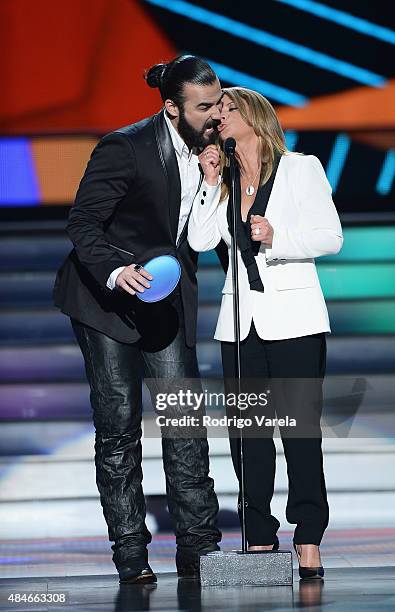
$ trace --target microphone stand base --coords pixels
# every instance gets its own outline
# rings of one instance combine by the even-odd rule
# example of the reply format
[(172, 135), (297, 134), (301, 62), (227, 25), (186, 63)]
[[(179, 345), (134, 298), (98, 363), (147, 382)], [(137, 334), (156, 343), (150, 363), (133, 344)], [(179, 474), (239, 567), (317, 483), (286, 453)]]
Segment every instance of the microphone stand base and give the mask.
[(200, 556), (200, 580), (201, 586), (281, 586), (293, 584), (293, 578), (292, 555), (291, 551), (270, 551), (232, 551), (228, 552), (218, 551), (211, 552)]

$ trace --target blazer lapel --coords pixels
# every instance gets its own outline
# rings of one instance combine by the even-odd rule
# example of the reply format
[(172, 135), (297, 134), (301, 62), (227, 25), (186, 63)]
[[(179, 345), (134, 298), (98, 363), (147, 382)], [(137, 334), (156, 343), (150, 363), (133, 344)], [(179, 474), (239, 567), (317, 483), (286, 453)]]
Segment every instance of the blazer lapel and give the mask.
[(265, 216), (272, 225), (278, 223), (281, 217), (282, 212), (283, 198), (280, 197), (281, 193), (285, 186), (285, 159), (286, 155), (282, 155), (280, 159), (271, 192), (267, 203)]
[(176, 242), (180, 210), (181, 198), (181, 186), (178, 166), (174, 149), (170, 134), (166, 125), (163, 110), (154, 117), (154, 127), (156, 142), (158, 149), (160, 159), (167, 181), (167, 197), (169, 213), (170, 228), (174, 244)]

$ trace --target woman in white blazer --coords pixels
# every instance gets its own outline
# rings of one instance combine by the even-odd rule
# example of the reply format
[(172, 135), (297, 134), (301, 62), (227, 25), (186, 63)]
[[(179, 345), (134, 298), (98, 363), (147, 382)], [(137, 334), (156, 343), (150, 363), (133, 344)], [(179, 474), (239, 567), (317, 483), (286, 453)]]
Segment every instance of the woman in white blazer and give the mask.
[[(326, 360), (326, 332), (330, 332), (327, 310), (314, 263), (316, 257), (339, 252), (343, 241), (341, 225), (331, 195), (331, 188), (319, 160), (315, 156), (289, 152), (286, 147), (284, 135), (273, 108), (265, 98), (256, 92), (242, 88), (224, 89), (219, 131), (222, 144), (230, 136), (236, 140), (238, 230), (239, 247), (238, 256), (240, 302), (241, 374), (243, 379), (284, 378), (318, 380), (321, 394)], [(322, 396), (316, 413), (318, 433), (313, 437), (282, 437), (289, 479), (289, 491), (286, 511), (287, 521), (295, 524), (294, 545), (300, 563), (300, 576), (304, 578), (323, 577), (319, 546), (329, 518), (322, 457), (320, 420)], [(277, 531), (281, 523), (269, 511), (274, 488), (275, 448), (272, 437), (244, 438), (246, 505), (245, 512), (247, 538), (250, 550), (278, 549)], [(219, 147), (210, 144), (199, 157), (205, 177), (191, 212), (188, 230), (188, 242), (195, 251), (210, 251), (223, 239), (230, 250), (231, 240), (228, 204), (229, 182), (225, 158)], [(235, 356), (232, 271), (230, 263), (222, 293), (222, 300), (215, 338), (221, 342), (224, 379), (235, 377), (234, 360)], [(301, 386), (291, 392), (293, 409), (304, 411), (306, 401)], [(239, 478), (238, 440), (231, 436), (230, 442), (234, 467)]]

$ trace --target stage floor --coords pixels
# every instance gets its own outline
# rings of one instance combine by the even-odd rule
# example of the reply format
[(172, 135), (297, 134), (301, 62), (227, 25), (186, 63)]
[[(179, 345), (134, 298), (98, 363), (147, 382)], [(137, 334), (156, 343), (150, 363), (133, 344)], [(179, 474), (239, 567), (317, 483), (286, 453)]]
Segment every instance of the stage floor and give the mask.
[[(68, 609), (74, 612), (92, 610), (96, 612), (121, 612), (143, 610), (172, 611), (179, 610), (241, 611), (276, 610), (284, 612), (298, 608), (342, 612), (350, 610), (392, 612), (395, 608), (395, 567), (350, 567), (346, 568), (328, 568), (324, 582), (299, 581), (296, 574), (293, 586), (283, 587), (200, 587), (198, 582), (193, 580), (178, 580), (175, 573), (159, 573), (157, 585), (135, 586), (120, 586), (113, 576), (85, 576), (18, 579), (4, 579), (0, 586), (1, 610), (35, 611)], [(67, 598), (65, 604), (12, 604), (7, 601), (9, 593), (63, 593)]]
[[(0, 578), (20, 578), (101, 575), (114, 574), (115, 569), (111, 559), (112, 551), (107, 537), (103, 536), (85, 537), (34, 538), (16, 539), (0, 539)], [(395, 566), (395, 527), (382, 527), (361, 529), (327, 529), (321, 545), (322, 558), (326, 568), (337, 569), (337, 568)], [(175, 572), (175, 539), (173, 534), (156, 533), (149, 547), (150, 564), (156, 573), (168, 573)], [(240, 534), (235, 531), (224, 530), (221, 544), (222, 550), (231, 550), (240, 548)], [(279, 530), (280, 549), (292, 551), (292, 530)]]
[[(327, 530), (321, 548), (326, 573), (324, 582), (300, 582), (294, 555), (294, 587), (250, 587), (238, 588), (200, 587), (197, 582), (190, 580), (178, 580), (175, 572), (174, 557), (175, 547), (174, 536), (167, 534), (156, 534), (150, 547), (150, 563), (158, 577), (157, 585), (120, 587), (111, 559), (110, 544), (105, 537), (50, 538), (44, 539), (0, 540), (1, 559), (0, 610), (51, 610), (56, 609), (109, 611), (148, 610), (172, 611), (177, 610), (260, 610), (265, 609), (286, 611), (299, 607), (340, 611), (352, 609), (371, 611), (395, 609), (395, 527), (381, 527), (380, 528)], [(66, 593), (66, 602), (49, 604), (13, 603), (7, 599), (11, 593)], [(223, 533), (222, 549), (227, 550), (238, 548), (240, 543), (239, 534), (233, 531)], [(292, 531), (279, 532), (281, 550), (291, 549)]]

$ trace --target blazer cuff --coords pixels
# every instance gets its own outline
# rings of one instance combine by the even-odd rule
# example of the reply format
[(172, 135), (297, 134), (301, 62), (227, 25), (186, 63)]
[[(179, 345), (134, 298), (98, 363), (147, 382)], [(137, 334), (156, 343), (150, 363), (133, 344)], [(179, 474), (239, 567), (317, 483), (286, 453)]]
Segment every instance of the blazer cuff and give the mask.
[(286, 229), (279, 227), (274, 229), (273, 234), (272, 247), (265, 247), (265, 251), (266, 261), (271, 261), (284, 260), (287, 258), (281, 257), (281, 254), (285, 252), (284, 246), (286, 242), (287, 238)]
[(213, 205), (217, 206), (219, 200), (220, 194), (220, 189), (221, 181), (219, 177), (219, 181), (216, 185), (210, 186), (204, 180), (198, 193), (196, 198), (198, 209), (203, 213), (210, 209)]

